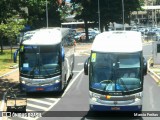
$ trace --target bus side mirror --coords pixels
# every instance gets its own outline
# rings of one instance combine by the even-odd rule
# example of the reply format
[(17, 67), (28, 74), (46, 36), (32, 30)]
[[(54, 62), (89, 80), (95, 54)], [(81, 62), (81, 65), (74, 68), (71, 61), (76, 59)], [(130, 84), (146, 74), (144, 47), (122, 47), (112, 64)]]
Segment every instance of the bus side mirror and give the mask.
[(13, 57), (14, 63), (18, 62), (17, 61), (17, 55), (19, 51), (19, 49), (17, 49), (13, 54), (14, 59)]
[(147, 62), (144, 57), (143, 64), (144, 64), (143, 67), (143, 75), (147, 75)]
[(87, 75), (88, 75), (88, 70), (89, 60), (90, 56), (89, 59), (88, 57), (84, 63), (84, 74)]
[(65, 53), (63, 45), (62, 47), (61, 56), (62, 54), (61, 58), (62, 56), (62, 62), (66, 61), (65, 60)]

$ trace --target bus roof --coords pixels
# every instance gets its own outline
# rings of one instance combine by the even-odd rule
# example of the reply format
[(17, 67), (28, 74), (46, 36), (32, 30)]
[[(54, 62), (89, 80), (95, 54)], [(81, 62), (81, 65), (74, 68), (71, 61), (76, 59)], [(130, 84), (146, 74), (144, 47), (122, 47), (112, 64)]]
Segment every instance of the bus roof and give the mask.
[(131, 53), (132, 52), (142, 51), (142, 45), (141, 34), (140, 32), (132, 31), (110, 31), (108, 32), (104, 32), (96, 36), (96, 37), (92, 45), (91, 51), (92, 49), (92, 51), (103, 52), (120, 52), (124, 53), (129, 52)]
[(52, 45), (60, 43), (64, 35), (65, 36), (69, 31), (69, 29), (67, 28), (41, 28), (43, 29), (39, 29), (32, 31), (26, 32), (23, 38), (23, 40), (22, 44), (27, 45)]

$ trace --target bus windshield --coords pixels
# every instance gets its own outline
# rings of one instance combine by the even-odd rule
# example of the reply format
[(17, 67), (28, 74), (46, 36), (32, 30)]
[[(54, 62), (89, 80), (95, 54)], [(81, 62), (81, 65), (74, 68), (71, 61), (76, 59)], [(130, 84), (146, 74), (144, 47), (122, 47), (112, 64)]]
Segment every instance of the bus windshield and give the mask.
[(20, 47), (20, 73), (23, 75), (31, 76), (36, 77), (41, 77), (54, 76), (58, 74), (60, 74), (60, 60), (59, 56), (60, 50), (60, 45), (55, 45), (39, 46), (25, 45)]
[(123, 92), (127, 92), (136, 90), (142, 87), (141, 74), (140, 70), (141, 71), (140, 67), (141, 63), (141, 59), (140, 58), (141, 54), (140, 52), (134, 53), (127, 53), (123, 54), (119, 53), (102, 53), (92, 52), (91, 57), (91, 63), (90, 82), (90, 87), (93, 89), (100, 90), (98, 91), (113, 92), (119, 91)]

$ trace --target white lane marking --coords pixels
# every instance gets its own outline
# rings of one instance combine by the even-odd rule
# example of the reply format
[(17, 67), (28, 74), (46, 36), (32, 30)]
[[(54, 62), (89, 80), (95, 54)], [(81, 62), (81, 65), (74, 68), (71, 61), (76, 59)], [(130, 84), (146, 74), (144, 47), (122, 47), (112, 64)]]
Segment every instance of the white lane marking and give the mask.
[[(69, 84), (65, 90), (62, 96), (63, 97), (71, 87), (72, 85), (76, 80), (82, 73), (84, 70), (83, 68), (76, 76)], [(54, 107), (52, 106), (54, 106), (58, 103), (61, 98), (58, 98), (57, 101), (54, 102), (48, 109), (47, 111), (46, 109), (46, 111), (41, 114), (43, 115), (44, 114), (52, 108)], [(36, 117), (35, 120), (36, 120), (40, 117)]]
[(79, 71), (73, 71), (73, 73), (76, 72), (81, 72)]
[(81, 66), (79, 65), (84, 65), (84, 63), (79, 63), (76, 65)]
[(70, 71), (69, 62), (67, 58), (65, 58), (67, 65), (67, 69), (68, 73), (67, 74), (67, 79), (66, 77), (67, 81), (70, 75)]
[(78, 86), (82, 85), (81, 84), (83, 76), (82, 75), (78, 81), (76, 89), (77, 90), (80, 92), (79, 88), (82, 88)]
[(57, 101), (57, 98), (44, 98), (52, 101)]
[[(47, 112), (54, 106), (59, 102), (60, 98), (58, 98), (57, 101), (54, 102), (46, 111), (42, 113), (42, 117), (44, 113), (45, 114)], [(39, 117), (36, 117), (35, 120), (39, 119)]]
[(27, 112), (33, 111), (34, 110), (26, 109)]
[(72, 85), (76, 80), (82, 73), (84, 70), (83, 68), (77, 75), (69, 84), (65, 90), (62, 96), (63, 97), (67, 92)]
[(30, 104), (32, 103), (27, 103), (27, 106), (29, 106), (40, 109), (45, 111), (49, 109), (47, 107), (43, 107), (38, 105)]
[(38, 100), (40, 99), (35, 99), (31, 98), (33, 99), (28, 99), (28, 101), (31, 101), (44, 104), (51, 105), (53, 104), (51, 103), (46, 101)]

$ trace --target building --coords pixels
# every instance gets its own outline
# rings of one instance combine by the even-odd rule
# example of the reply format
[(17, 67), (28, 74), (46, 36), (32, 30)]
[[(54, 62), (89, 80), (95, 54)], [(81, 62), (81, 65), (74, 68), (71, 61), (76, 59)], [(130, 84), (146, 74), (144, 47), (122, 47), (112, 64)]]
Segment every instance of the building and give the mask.
[(159, 11), (160, 13), (159, 9), (160, 11), (160, 5), (156, 5), (154, 6), (142, 6), (142, 9), (145, 9), (142, 11), (136, 11), (132, 12), (131, 18), (136, 24), (141, 25), (155, 26), (159, 26), (160, 24), (160, 16)]

